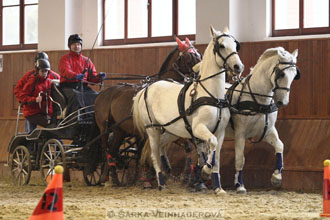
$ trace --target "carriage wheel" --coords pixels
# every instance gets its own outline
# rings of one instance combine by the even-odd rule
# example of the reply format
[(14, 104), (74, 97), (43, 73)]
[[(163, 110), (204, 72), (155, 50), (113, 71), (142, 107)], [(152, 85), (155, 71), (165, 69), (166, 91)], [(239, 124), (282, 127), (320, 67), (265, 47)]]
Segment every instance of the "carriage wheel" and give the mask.
[(96, 186), (101, 184), (101, 176), (102, 170), (104, 166), (105, 165), (100, 163), (96, 167), (92, 167), (89, 163), (89, 165), (84, 167), (83, 171), (83, 175), (85, 183), (89, 186)]
[(32, 169), (29, 150), (25, 146), (21, 145), (18, 145), (13, 151), (11, 161), (10, 163), (11, 173), (13, 180), (14, 184), (19, 186), (28, 184), (31, 176)]
[(43, 145), (40, 158), (40, 167), (41, 175), (43, 182), (47, 185), (50, 180), (52, 179), (55, 172), (54, 171), (55, 166), (59, 165), (63, 166), (64, 169), (66, 169), (66, 161), (64, 149), (62, 144), (59, 140), (55, 139), (50, 139)]

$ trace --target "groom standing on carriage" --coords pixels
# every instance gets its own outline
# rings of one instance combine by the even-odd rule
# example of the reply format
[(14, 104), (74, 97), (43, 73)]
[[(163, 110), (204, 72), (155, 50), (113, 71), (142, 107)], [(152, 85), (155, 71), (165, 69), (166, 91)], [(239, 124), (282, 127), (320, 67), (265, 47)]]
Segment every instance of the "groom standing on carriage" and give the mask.
[(68, 46), (70, 51), (66, 54), (61, 57), (59, 64), (59, 69), (61, 77), (60, 85), (67, 102), (67, 107), (66, 116), (82, 107), (93, 105), (96, 97), (98, 93), (88, 86), (88, 83), (99, 83), (106, 78), (105, 73), (97, 74), (94, 65), (90, 59), (82, 55), (82, 38), (77, 34), (72, 34), (68, 39)]

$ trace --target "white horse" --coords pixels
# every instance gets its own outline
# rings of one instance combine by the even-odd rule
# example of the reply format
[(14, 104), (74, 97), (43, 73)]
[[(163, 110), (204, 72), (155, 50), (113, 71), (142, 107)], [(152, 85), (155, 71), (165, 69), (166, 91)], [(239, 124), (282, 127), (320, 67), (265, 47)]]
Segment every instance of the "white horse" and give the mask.
[(226, 130), (226, 137), (235, 139), (235, 166), (236, 170), (235, 179), (235, 185), (238, 193), (245, 193), (246, 191), (243, 183), (242, 172), (245, 160), (244, 155), (245, 139), (258, 136), (258, 142), (262, 140), (265, 141), (274, 147), (276, 155), (276, 163), (274, 172), (271, 179), (272, 184), (277, 187), (281, 185), (283, 165), (283, 143), (279, 138), (278, 133), (275, 127), (278, 112), (276, 107), (285, 107), (289, 102), (290, 86), (294, 79), (300, 79), (300, 72), (296, 65), (298, 53), (298, 48), (292, 54), (286, 51), (281, 47), (266, 49), (249, 75), (240, 82), (228, 89), (228, 99), (231, 106), (231, 115), (232, 123), (228, 123)]
[(219, 170), (220, 151), (224, 137), (224, 132), (230, 117), (229, 109), (225, 104), (225, 72), (235, 75), (239, 74), (243, 71), (244, 67), (237, 53), (240, 44), (228, 33), (227, 27), (222, 34), (211, 27), (210, 29), (212, 38), (206, 49), (200, 69), (200, 78), (188, 84), (184, 85), (167, 81), (159, 81), (142, 90), (134, 97), (133, 110), (133, 117), (135, 125), (142, 134), (147, 133), (150, 141), (151, 151), (151, 156), (157, 177), (159, 190), (166, 186), (161, 171), (161, 156), (165, 155), (164, 147), (169, 142), (174, 141), (180, 137), (198, 139), (207, 143), (211, 150), (207, 160), (207, 166), (204, 166), (204, 171), (213, 175), (216, 180), (216, 187), (215, 191), (217, 194), (226, 193), (221, 189)]

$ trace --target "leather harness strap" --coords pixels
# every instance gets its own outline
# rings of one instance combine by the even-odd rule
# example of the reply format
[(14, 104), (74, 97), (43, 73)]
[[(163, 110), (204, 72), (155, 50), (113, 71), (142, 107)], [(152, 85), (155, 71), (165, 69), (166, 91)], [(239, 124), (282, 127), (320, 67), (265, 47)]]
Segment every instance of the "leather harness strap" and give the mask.
[[(242, 89), (238, 92), (240, 92), (237, 103), (232, 105), (233, 92), (236, 91), (235, 89), (241, 81), (236, 82), (228, 89), (227, 93), (227, 97), (229, 100), (231, 114), (239, 114), (247, 116), (253, 116), (260, 113), (265, 115), (265, 124), (262, 135), (260, 137), (257, 142), (251, 141), (253, 143), (259, 143), (264, 137), (265, 136), (268, 129), (268, 114), (269, 114), (278, 110), (277, 106), (273, 102), (268, 105), (263, 105), (258, 103), (255, 97), (256, 96), (263, 96), (270, 97), (272, 96), (260, 95), (252, 92), (249, 81), (252, 75), (248, 75), (243, 84), (242, 85)], [(252, 97), (253, 101), (240, 101), (243, 93), (248, 93)], [(231, 117), (230, 122), (233, 130), (235, 130), (234, 125), (232, 118)], [(247, 92), (243, 91), (246, 85), (248, 86), (249, 92)]]

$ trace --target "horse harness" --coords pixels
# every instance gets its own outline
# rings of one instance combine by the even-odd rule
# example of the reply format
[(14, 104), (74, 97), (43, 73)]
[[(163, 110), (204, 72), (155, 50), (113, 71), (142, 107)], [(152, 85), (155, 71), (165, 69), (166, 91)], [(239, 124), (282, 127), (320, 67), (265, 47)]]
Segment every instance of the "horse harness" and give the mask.
[[(265, 124), (263, 132), (258, 141), (252, 141), (252, 143), (259, 143), (265, 136), (268, 129), (268, 115), (273, 112), (278, 111), (277, 107), (273, 101), (273, 96), (266, 95), (254, 93), (251, 88), (249, 81), (252, 75), (251, 74), (246, 77), (244, 82), (242, 84), (242, 79), (235, 82), (228, 90), (226, 96), (228, 99), (230, 107), (231, 114), (239, 114), (247, 116), (253, 116), (260, 113), (265, 115)], [(275, 73), (275, 86), (272, 92), (274, 92), (278, 89), (285, 90), (289, 92), (291, 88), (279, 87), (277, 80), (283, 76), (283, 71), (294, 66), (297, 70), (297, 74), (294, 79), (297, 80), (300, 78), (300, 72), (298, 68), (295, 63), (291, 62), (279, 62), (274, 68), (272, 74)], [(259, 104), (257, 101), (255, 96), (260, 96), (265, 97), (272, 98), (271, 104), (267, 105)], [(234, 91), (240, 92), (237, 103), (233, 105), (231, 105)], [(240, 101), (243, 93), (251, 94), (250, 95), (253, 101)], [(240, 91), (235, 89), (241, 82), (242, 88)], [(289, 65), (282, 69), (278, 68), (280, 64)], [(233, 131), (234, 129), (234, 125), (231, 117), (230, 121)], [(244, 91), (246, 85), (248, 88), (248, 92)]]
[[(186, 130), (188, 131), (194, 143), (198, 139), (194, 135), (190, 124), (187, 118), (189, 116), (196, 110), (200, 107), (204, 105), (208, 105), (213, 106), (219, 108), (218, 119), (215, 127), (211, 133), (215, 133), (221, 121), (221, 117), (222, 109), (223, 108), (229, 107), (227, 99), (219, 99), (215, 97), (206, 89), (202, 83), (205, 80), (219, 75), (226, 71), (222, 71), (215, 74), (210, 77), (206, 78), (203, 80), (198, 79), (189, 81), (190, 82), (185, 83), (179, 94), (177, 101), (178, 104), (179, 116), (175, 118), (169, 122), (165, 124), (158, 124), (152, 123), (152, 121), (148, 106), (147, 99), (148, 89), (150, 85), (146, 87), (146, 90), (144, 94), (144, 98), (147, 111), (149, 119), (151, 124), (146, 125), (146, 128), (156, 127), (160, 127), (163, 134), (165, 131), (164, 127), (168, 126), (172, 124), (181, 119), (185, 120), (184, 121)], [(194, 100), (196, 93), (196, 88), (199, 83), (205, 92), (206, 91), (210, 96), (204, 96)], [(191, 101), (190, 105), (186, 110), (184, 105), (185, 101), (185, 97), (186, 93), (189, 88), (194, 82), (194, 88), (190, 91)]]
[[(147, 95), (149, 86), (147, 86), (144, 95), (144, 99), (149, 119), (151, 124), (146, 125), (146, 128), (157, 127), (161, 127), (162, 133), (165, 132), (164, 127), (168, 126), (174, 123), (180, 119), (184, 120), (186, 130), (189, 132), (194, 143), (196, 143), (197, 138), (194, 135), (190, 124), (187, 118), (189, 116), (196, 110), (200, 107), (204, 105), (208, 105), (213, 106), (219, 108), (218, 119), (215, 127), (211, 133), (215, 133), (221, 121), (222, 108), (226, 108), (229, 107), (228, 100), (226, 99), (219, 99), (213, 96), (207, 89), (202, 82), (217, 76), (223, 73), (228, 71), (228, 66), (227, 62), (230, 57), (236, 54), (240, 47), (239, 42), (234, 39), (231, 35), (223, 34), (214, 39), (214, 47), (213, 52), (216, 58), (217, 54), (223, 61), (223, 66), (219, 66), (217, 62), (216, 62), (220, 69), (225, 69), (208, 77), (201, 79), (199, 74), (197, 78), (190, 78), (190, 80), (185, 81), (184, 85), (180, 92), (177, 100), (179, 112), (179, 116), (175, 118), (169, 122), (165, 124), (157, 124), (153, 123), (150, 114), (147, 101)], [(236, 43), (236, 51), (232, 52), (225, 58), (220, 52), (221, 45), (219, 44), (218, 39), (222, 37), (228, 37), (233, 38)], [(191, 104), (186, 111), (184, 106), (186, 93), (189, 88), (194, 82), (194, 88), (190, 91), (191, 100)], [(201, 87), (209, 96), (200, 97), (196, 100), (193, 99), (197, 93), (196, 89), (199, 83)]]

